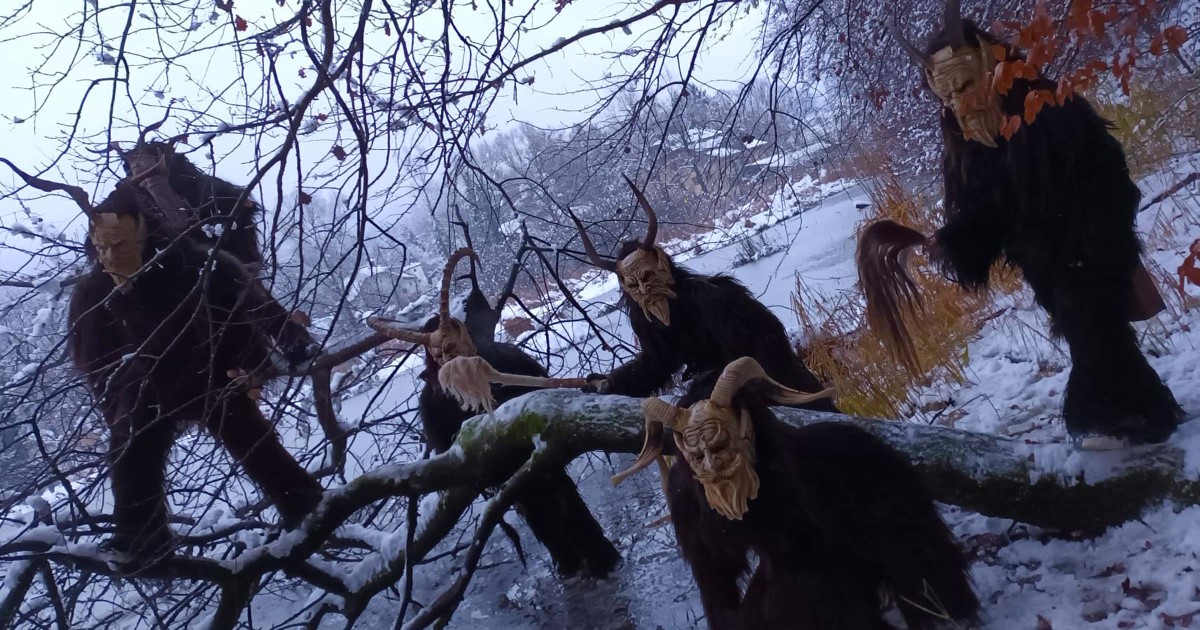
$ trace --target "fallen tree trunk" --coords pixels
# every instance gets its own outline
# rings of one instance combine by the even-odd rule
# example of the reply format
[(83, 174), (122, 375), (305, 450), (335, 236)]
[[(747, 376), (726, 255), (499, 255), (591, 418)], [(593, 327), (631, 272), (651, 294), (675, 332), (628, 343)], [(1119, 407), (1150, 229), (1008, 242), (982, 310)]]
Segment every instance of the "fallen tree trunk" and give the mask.
[[(641, 449), (643, 420), (639, 399), (585, 394), (567, 390), (544, 390), (507, 402), (489, 416), (476, 416), (465, 423), (453, 448), (431, 459), (381, 466), (327, 492), (320, 505), (298, 530), (229, 558), (170, 556), (138, 571), (138, 576), (207, 582), (220, 586), (228, 624), (237, 620), (243, 599), (233, 586), (242, 586), (270, 572), (281, 571), (336, 598), (315, 606), (314, 620), (336, 611), (352, 623), (376, 594), (401, 580), (407, 562), (419, 562), (445, 538), (483, 489), (519, 482), (519, 472), (537, 461), (539, 469), (554, 469), (587, 452), (636, 453)], [(1145, 509), (1169, 499), (1181, 504), (1200, 504), (1200, 482), (1196, 478), (1196, 468), (1178, 443), (1106, 452), (1079, 452), (1066, 444), (1027, 445), (1024, 441), (903, 422), (855, 419), (845, 415), (776, 408), (779, 419), (796, 426), (819, 422), (846, 422), (860, 426), (908, 455), (925, 476), (937, 500), (983, 514), (1055, 529), (1092, 534), (1140, 516)], [(370, 566), (352, 581), (308, 559), (330, 543), (333, 533), (361, 509), (396, 496), (414, 500), (431, 493), (442, 493), (436, 506), (423, 519), (410, 548), (377, 551)], [(8, 540), (0, 540), (0, 561), (28, 561), (25, 567), (10, 571), (11, 587), (0, 589), (0, 629), (8, 622), (32, 583), (39, 563), (63, 564), (114, 577), (125, 575), (117, 557), (79, 541), (93, 539), (95, 533), (68, 523), (43, 524), (39, 521), (10, 530)], [(474, 570), (467, 570), (438, 601), (437, 618), (452, 616)], [(471, 543), (475, 562), (491, 530), (485, 526)], [(435, 620), (431, 614), (413, 621), (416, 627)], [(500, 503), (493, 508), (492, 521), (507, 508)]]
[[(1140, 516), (1145, 509), (1169, 499), (1181, 504), (1200, 504), (1200, 482), (1185, 464), (1185, 452), (1174, 443), (1103, 452), (1079, 451), (1069, 444), (1028, 444), (1021, 440), (904, 422), (860, 419), (844, 415), (776, 407), (777, 417), (795, 426), (828, 421), (852, 423), (876, 435), (909, 457), (924, 474), (936, 500), (990, 516), (1008, 518), (1042, 527), (1093, 534)], [(639, 400), (615, 396), (596, 396), (565, 390), (547, 390), (513, 400), (497, 409), (494, 418), (477, 417), (464, 427), (460, 445), (472, 452), (481, 438), (503, 452), (512, 440), (526, 440), (535, 433), (575, 454), (596, 450), (636, 454), (641, 448), (643, 420)]]

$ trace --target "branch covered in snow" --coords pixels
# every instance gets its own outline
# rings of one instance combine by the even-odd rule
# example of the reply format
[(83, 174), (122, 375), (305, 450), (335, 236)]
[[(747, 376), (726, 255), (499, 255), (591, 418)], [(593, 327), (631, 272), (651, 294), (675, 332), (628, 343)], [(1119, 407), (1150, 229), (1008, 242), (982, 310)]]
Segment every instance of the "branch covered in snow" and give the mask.
[[(420, 563), (458, 524), (469, 507), (486, 489), (504, 485), (478, 526), (460, 577), (421, 621), (425, 623), (453, 614), (486, 541), (520, 479), (534, 461), (539, 469), (561, 466), (587, 452), (634, 453), (641, 448), (643, 419), (639, 399), (592, 395), (566, 390), (546, 390), (513, 400), (497, 409), (493, 416), (478, 416), (466, 422), (453, 449), (431, 459), (379, 467), (327, 492), (323, 502), (301, 528), (225, 559), (175, 556), (141, 572), (140, 576), (194, 580), (220, 586), (219, 613), (224, 622), (236, 620), (246, 600), (241, 589), (270, 572), (281, 571), (326, 595), (315, 616), (336, 612), (353, 621), (374, 596), (402, 580), (406, 563)], [(779, 408), (774, 411), (784, 421), (795, 426), (828, 421), (855, 423), (908, 455), (925, 475), (936, 499), (987, 515), (1008, 518), (1053, 529), (1094, 531), (1138, 517), (1144, 509), (1168, 498), (1182, 504), (1200, 504), (1200, 487), (1182, 450), (1171, 444), (1109, 452), (1078, 452), (1066, 444), (1029, 445), (1021, 441), (903, 422), (854, 419), (843, 415)], [(370, 545), (371, 553), (350, 570), (334, 569), (318, 559), (340, 535), (354, 537), (348, 519), (365, 509), (398, 496), (416, 500), (424, 495), (438, 500), (422, 508), (421, 523), (408, 550), (385, 542)], [(28, 583), (19, 567), (49, 562), (116, 578), (123, 574), (117, 559), (58, 526), (42, 524), (0, 543), (0, 560), (18, 561), (7, 599)]]

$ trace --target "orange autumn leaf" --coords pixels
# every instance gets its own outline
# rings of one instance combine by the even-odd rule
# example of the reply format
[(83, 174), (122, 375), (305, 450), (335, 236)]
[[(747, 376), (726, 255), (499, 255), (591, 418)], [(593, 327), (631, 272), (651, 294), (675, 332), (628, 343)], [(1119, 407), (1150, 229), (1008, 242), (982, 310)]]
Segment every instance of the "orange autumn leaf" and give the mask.
[(1000, 130), (1001, 134), (1006, 140), (1010, 140), (1019, 131), (1021, 124), (1021, 118), (1017, 116), (1011, 116), (1002, 122)]
[(1153, 56), (1160, 56), (1164, 51), (1164, 36), (1160, 33), (1153, 35), (1150, 46), (1150, 51)]
[(1174, 25), (1164, 30), (1162, 34), (1167, 47), (1172, 54), (1178, 54), (1181, 46), (1188, 40), (1188, 34), (1185, 28), (1179, 25)]
[(1054, 96), (1046, 90), (1032, 90), (1026, 95), (1024, 106), (1024, 122), (1027, 124), (1032, 124), (1036, 118), (1037, 115), (1046, 104), (1053, 102)]
[(1177, 270), (1179, 278), (1178, 289), (1182, 297), (1186, 295), (1185, 288), (1187, 284), (1191, 284), (1195, 286), (1200, 286), (1200, 269), (1196, 267), (1197, 257), (1197, 252), (1200, 247), (1200, 239), (1196, 239), (1189, 248), (1189, 253)]
[(1048, 55), (1045, 47), (1041, 44), (1036, 44), (1030, 48), (1026, 58), (1026, 63), (1031, 66), (1035, 67), (1040, 67), (1044, 65)]
[(1082, 32), (1087, 30), (1089, 22), (1089, 15), (1092, 10), (1092, 4), (1091, 0), (1073, 0), (1070, 5), (1067, 23), (1069, 28), (1073, 31), (1078, 32)]

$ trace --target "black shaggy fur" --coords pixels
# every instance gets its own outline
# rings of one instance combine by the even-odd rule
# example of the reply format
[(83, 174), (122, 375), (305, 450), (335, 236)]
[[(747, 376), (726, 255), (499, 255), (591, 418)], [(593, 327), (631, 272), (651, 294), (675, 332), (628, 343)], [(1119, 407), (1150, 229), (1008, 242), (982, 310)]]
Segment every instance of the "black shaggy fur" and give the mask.
[[(969, 580), (967, 562), (951, 531), (941, 519), (917, 471), (904, 456), (865, 431), (844, 423), (820, 423), (798, 428), (782, 423), (770, 411), (762, 380), (746, 385), (733, 401), (735, 410), (748, 409), (755, 427), (756, 469), (762, 485), (741, 521), (729, 520), (710, 507), (685, 458), (677, 458), (669, 473), (668, 496), (673, 526), (682, 552), (693, 573), (711, 629), (880, 630), (894, 628), (881, 617), (887, 603), (897, 604), (909, 629), (936, 628), (948, 618), (968, 625), (976, 619), (980, 607)], [(709, 396), (716, 373), (698, 379), (678, 405), (686, 407)], [(760, 561), (751, 575), (748, 554), (752, 551)], [(739, 591), (738, 578), (750, 575), (744, 595)]]
[[(680, 368), (686, 366), (685, 375), (721, 370), (729, 363), (743, 356), (750, 356), (759, 362), (767, 373), (784, 385), (805, 392), (819, 392), (823, 387), (795, 353), (785, 327), (772, 312), (753, 297), (745, 286), (726, 275), (700, 275), (671, 263), (676, 298), (670, 300), (670, 326), (648, 319), (638, 304), (627, 294), (622, 295), (621, 306), (630, 318), (631, 326), (641, 346), (638, 356), (609, 374), (609, 393), (645, 398), (660, 391)], [(837, 411), (831, 401), (823, 399), (804, 406), (814, 410)], [(638, 246), (636, 241), (625, 244), (618, 258), (624, 258)]]
[(128, 292), (117, 289), (98, 263), (76, 284), (70, 304), (69, 348), (75, 364), (83, 373), (111, 431), (109, 455), (116, 527), (112, 548), (149, 560), (169, 550), (172, 541), (165, 497), (165, 469), (170, 449), (179, 431), (188, 424), (200, 424), (213, 434), (272, 500), (287, 527), (295, 525), (319, 502), (323, 488), (293, 459), (246, 390), (227, 375), (230, 370), (255, 370), (268, 366), (277, 351), (293, 364), (311, 358), (315, 347), (306, 330), (290, 320), (289, 314), (250, 276), (237, 258), (222, 252), (215, 253), (209, 269), (209, 244), (164, 233), (154, 222), (156, 213), (142, 210), (153, 205), (144, 191), (122, 184), (96, 211), (141, 215), (147, 223), (148, 235), (143, 248), (143, 261), (149, 261), (161, 250), (161, 258), (127, 282)]
[[(620, 559), (619, 552), (607, 538), (567, 473), (559, 470), (544, 475), (530, 484), (530, 490), (516, 500), (516, 509), (526, 521), (534, 535), (547, 549), (560, 574), (568, 576), (580, 573), (590, 576), (605, 577), (615, 568)], [(464, 421), (476, 414), (462, 409), (459, 403), (443, 390), (437, 380), (438, 366), (426, 353), (426, 367), (421, 376), (425, 384), (419, 396), (419, 406), (425, 435), (430, 448), (438, 454), (450, 448)], [(547, 377), (547, 371), (536, 361), (514, 345), (497, 342), (489, 336), (473, 338), (479, 355), (498, 370), (508, 373)], [(531, 388), (493, 385), (492, 390), (495, 401), (499, 404), (536, 390)], [(436, 316), (423, 329), (430, 333), (437, 328), (438, 320)]]
[[(257, 232), (257, 218), (260, 208), (245, 189), (203, 172), (182, 154), (175, 151), (173, 147), (161, 142), (149, 141), (127, 151), (124, 155), (129, 156), (146, 151), (152, 152), (156, 155), (167, 154), (168, 183), (189, 207), (192, 213), (191, 222), (221, 227), (221, 236), (196, 236), (214, 243), (219, 242), (221, 250), (230, 253), (246, 264), (262, 264), (262, 255)], [(244, 193), (245, 201), (237, 203)]]
[[(1061, 106), (1046, 106), (1031, 125), (1025, 125), (1009, 140), (999, 139), (999, 149), (965, 140), (953, 114), (944, 108), (941, 118), (945, 145), (944, 164), (946, 223), (935, 235), (943, 256), (943, 267), (966, 289), (986, 287), (992, 263), (1002, 256), (1022, 271), (1040, 305), (1052, 316), (1052, 332), (1069, 342), (1073, 366), (1065, 394), (1064, 417), (1071, 434), (1095, 432), (1149, 442), (1165, 441), (1183, 415), (1172, 394), (1140, 352), (1129, 319), (1133, 301), (1131, 278), (1141, 249), (1134, 227), (1140, 192), (1130, 178), (1123, 149), (1109, 131), (1110, 126), (1082, 96), (1077, 95)], [(1022, 113), (1027, 92), (1036, 88), (1056, 90), (1054, 82), (1041, 77), (1033, 82), (1019, 80), (1002, 102), (1006, 115)], [(995, 41), (975, 25), (964, 20), (967, 42), (978, 36)], [(926, 48), (931, 53), (947, 45), (945, 33), (938, 33)]]

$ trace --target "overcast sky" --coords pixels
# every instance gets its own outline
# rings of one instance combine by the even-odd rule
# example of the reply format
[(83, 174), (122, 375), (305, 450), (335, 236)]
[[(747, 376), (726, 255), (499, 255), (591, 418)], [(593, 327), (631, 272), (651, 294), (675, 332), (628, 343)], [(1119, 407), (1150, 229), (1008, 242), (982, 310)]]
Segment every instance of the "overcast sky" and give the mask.
[[(1, 155), (29, 171), (44, 169), (60, 150), (78, 114), (80, 141), (47, 177), (82, 185), (98, 200), (111, 190), (112, 178), (103, 174), (104, 158), (88, 154), (86, 149), (101, 147), (110, 116), (119, 122), (115, 140), (134, 141), (134, 111), (140, 113), (142, 126), (159, 119), (169, 98), (180, 99), (193, 108), (207, 106), (214, 92), (241, 104), (256, 102), (257, 66), (241, 63), (229, 47), (214, 47), (232, 40), (235, 34), (226, 13), (215, 11), (212, 0), (195, 0), (193, 9), (166, 14), (141, 2), (126, 46), (133, 68), (129, 85), (113, 90), (113, 82), (92, 83), (113, 76), (113, 60), (128, 12), (113, 1), (99, 0), (99, 18), (86, 0), (91, 14), (83, 40), (58, 37), (79, 21), (78, 3), (33, 2), (33, 9), (0, 26), (0, 113)], [(658, 20), (646, 20), (627, 33), (591, 37), (526, 69), (535, 79), (533, 86), (521, 86), (516, 103), (507, 85), (488, 120), (504, 129), (526, 122), (544, 127), (572, 122), (599, 97), (585, 87), (631, 61), (613, 55), (647, 39), (647, 32), (655, 32)], [(530, 30), (520, 38), (518, 51), (523, 58), (583, 29), (636, 13), (646, 2), (577, 0), (556, 15), (551, 1), (523, 0), (507, 10), (514, 15), (536, 2)], [(697, 65), (696, 78), (715, 87), (730, 88), (749, 74), (763, 19), (756, 9), (713, 30)], [(78, 238), (84, 225), (74, 205), (63, 195), (28, 201), (41, 194), (24, 191), (25, 207), (9, 196), (19, 180), (0, 166), (0, 227), (31, 226), (26, 207), (57, 231), (64, 229)], [(246, 137), (222, 133), (213, 142), (221, 177), (238, 183), (249, 180), (258, 162), (274, 148), (268, 141), (257, 147)], [(247, 35), (271, 27), (295, 13), (296, 0), (288, 0), (281, 9), (274, 0), (240, 0), (233, 11), (248, 21)], [(493, 22), (484, 0), (477, 0), (482, 10), (456, 9), (455, 25), (462, 33), (482, 39), (490, 34)], [(310, 86), (312, 74), (298, 76), (307, 61), (300, 56), (282, 61), (295, 66), (280, 72), (290, 101)], [(186, 37), (160, 38), (153, 26), (165, 20), (178, 20), (185, 27), (195, 27)], [(158, 56), (173, 50), (200, 50), (173, 64), (144, 64), (138, 58), (144, 54)], [(37, 242), (0, 228), (0, 242), (29, 248)], [(43, 84), (48, 73), (65, 77), (55, 85), (33, 85), (32, 70), (43, 63)], [(0, 255), (0, 267), (11, 270), (27, 259), (7, 248)], [(334, 143), (335, 129), (301, 139), (305, 143)], [(440, 22), (419, 23), (418, 31), (436, 37)], [(175, 112), (163, 131), (179, 133), (182, 121)], [(269, 185), (256, 193), (268, 207), (273, 201)], [(238, 75), (242, 67), (252, 92), (248, 98)], [(0, 18), (9, 17), (10, 8), (0, 8)], [(210, 126), (221, 122), (212, 117), (205, 122)], [(378, 28), (370, 37), (385, 37)], [(204, 152), (192, 161), (204, 163)], [(106, 47), (94, 46), (102, 38)]]

